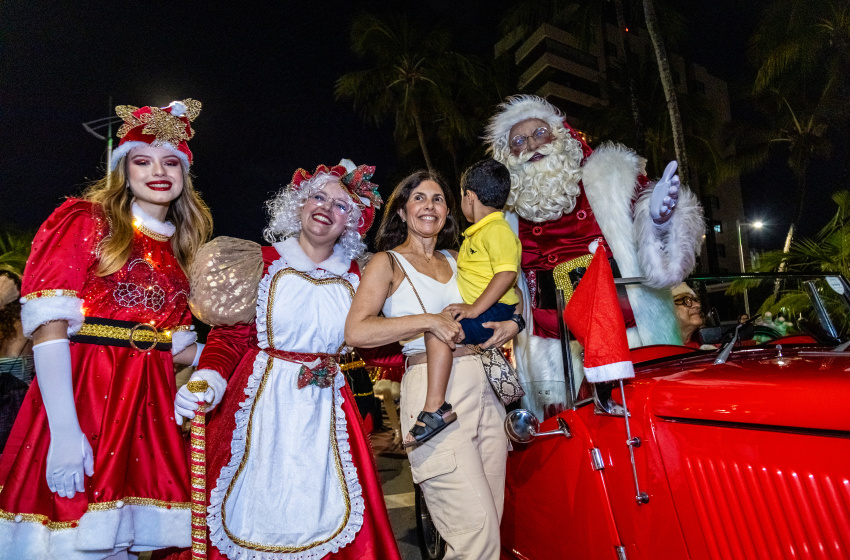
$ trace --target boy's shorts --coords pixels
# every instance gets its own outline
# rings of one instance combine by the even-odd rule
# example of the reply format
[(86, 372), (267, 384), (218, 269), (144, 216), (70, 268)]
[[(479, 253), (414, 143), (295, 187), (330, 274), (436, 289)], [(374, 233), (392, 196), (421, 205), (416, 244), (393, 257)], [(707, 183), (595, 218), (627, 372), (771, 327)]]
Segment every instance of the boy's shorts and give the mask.
[(499, 322), (508, 320), (516, 311), (516, 305), (510, 305), (497, 302), (475, 319), (462, 319), (460, 323), (464, 331), (466, 338), (463, 340), (462, 344), (480, 344), (486, 342), (493, 334), (493, 329), (483, 327), (482, 324), (488, 322)]

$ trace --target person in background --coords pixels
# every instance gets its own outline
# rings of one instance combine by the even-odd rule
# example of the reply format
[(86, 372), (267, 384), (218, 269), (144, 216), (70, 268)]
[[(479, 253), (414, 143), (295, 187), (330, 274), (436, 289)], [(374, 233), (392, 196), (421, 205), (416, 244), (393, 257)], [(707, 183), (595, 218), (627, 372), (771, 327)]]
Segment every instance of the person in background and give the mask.
[(70, 198), (57, 209), (37, 231), (23, 276), (21, 322), (24, 336), (32, 337), (36, 373), (0, 461), (0, 554), (5, 558), (92, 560), (134, 557), (138, 552), (191, 543), (189, 468), (184, 440), (173, 419), (174, 364), (192, 365), (200, 354), (188, 307), (189, 285), (185, 272), (213, 229), (210, 212), (194, 188), (189, 171), (193, 156), (186, 142), (195, 134), (190, 124), (200, 112), (201, 103), (188, 98), (164, 108), (120, 106), (115, 109), (125, 122), (119, 130), (120, 144), (112, 155), (110, 174), (89, 186), (81, 198)]
[(24, 336), (20, 318), (21, 304), (19, 300), (21, 284), (21, 277), (12, 271), (0, 270), (0, 454), (5, 445), (34, 373), (32, 346), (31, 340)]
[(675, 313), (677, 322), (680, 330), (684, 346), (700, 349), (701, 345), (698, 338), (698, 329), (703, 326), (705, 320), (700, 301), (693, 289), (683, 282), (672, 289), (672, 293)]

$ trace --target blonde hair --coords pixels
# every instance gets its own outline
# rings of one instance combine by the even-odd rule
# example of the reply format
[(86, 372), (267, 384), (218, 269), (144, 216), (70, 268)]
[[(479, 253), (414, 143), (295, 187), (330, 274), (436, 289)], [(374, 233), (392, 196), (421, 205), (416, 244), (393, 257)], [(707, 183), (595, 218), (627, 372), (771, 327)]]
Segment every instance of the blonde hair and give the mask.
[[(126, 157), (122, 157), (111, 174), (89, 185), (83, 194), (83, 199), (98, 205), (109, 225), (109, 234), (100, 242), (99, 251), (98, 276), (105, 276), (115, 273), (123, 267), (130, 255), (134, 231), (132, 223), (132, 206), (133, 196), (128, 184), (126, 166)], [(183, 175), (183, 188), (179, 197), (170, 204), (166, 217), (176, 228), (175, 233), (170, 239), (175, 256), (184, 272), (188, 271), (197, 250), (210, 238), (212, 231), (212, 217), (208, 207), (194, 188), (187, 169), (181, 164)]]

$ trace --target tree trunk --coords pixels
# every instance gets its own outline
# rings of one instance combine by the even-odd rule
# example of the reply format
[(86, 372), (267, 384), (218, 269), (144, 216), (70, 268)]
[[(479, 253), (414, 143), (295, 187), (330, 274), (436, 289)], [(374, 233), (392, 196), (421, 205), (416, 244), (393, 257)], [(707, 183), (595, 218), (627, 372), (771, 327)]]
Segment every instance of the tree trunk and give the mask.
[(412, 112), (412, 115), (417, 133), (419, 144), (429, 173), (433, 173), (434, 170), (431, 162), (429, 153), (426, 144), (424, 133), (421, 124), (418, 109), (414, 108)]
[[(807, 186), (806, 183), (806, 171), (807, 165), (798, 177), (798, 195), (797, 206), (789, 228), (783, 248), (783, 253), (789, 253), (793, 237), (800, 222), (802, 215)], [(786, 261), (783, 260), (779, 268), (779, 272), (784, 272), (786, 268)]]
[(678, 163), (678, 173), (682, 182), (688, 184), (689, 172), (684, 140), (684, 136), (676, 93), (671, 74), (665, 46), (659, 33), (657, 20), (653, 0), (643, 0), (644, 11), (647, 28), (654, 47), (662, 85), (665, 93), (674, 141), (674, 146)]
[(632, 115), (635, 127), (635, 144), (634, 149), (639, 154), (643, 154), (645, 150), (645, 133), (636, 93), (636, 86), (633, 74), (633, 70), (627, 55), (626, 46), (626, 24), (624, 16), (623, 0), (614, 0), (618, 28), (617, 43), (619, 53), (628, 81), (629, 92)]

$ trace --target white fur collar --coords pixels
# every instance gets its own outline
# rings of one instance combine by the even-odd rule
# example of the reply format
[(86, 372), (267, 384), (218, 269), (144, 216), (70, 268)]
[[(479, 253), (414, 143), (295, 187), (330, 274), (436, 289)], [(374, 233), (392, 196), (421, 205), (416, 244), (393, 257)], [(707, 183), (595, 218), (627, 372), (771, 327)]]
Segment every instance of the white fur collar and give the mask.
[(170, 221), (162, 222), (152, 217), (143, 211), (141, 207), (136, 202), (132, 202), (132, 213), (134, 218), (140, 222), (143, 227), (157, 234), (170, 238), (175, 233), (176, 228)]
[(272, 244), (278, 252), (287, 263), (291, 267), (302, 272), (309, 272), (318, 269), (322, 269), (336, 275), (340, 276), (348, 272), (351, 266), (351, 260), (346, 257), (340, 244), (336, 244), (332, 254), (328, 259), (321, 263), (315, 263), (305, 254), (298, 241), (298, 237), (290, 237), (280, 242)]

